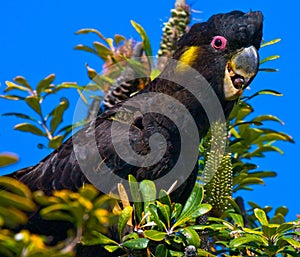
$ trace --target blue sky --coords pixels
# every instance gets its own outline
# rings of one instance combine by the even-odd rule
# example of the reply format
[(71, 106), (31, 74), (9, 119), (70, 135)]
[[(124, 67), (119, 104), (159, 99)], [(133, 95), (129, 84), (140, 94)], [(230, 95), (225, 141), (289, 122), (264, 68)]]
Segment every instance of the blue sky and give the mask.
[[(99, 29), (105, 36), (110, 37), (117, 33), (139, 40), (139, 37), (131, 26), (130, 20), (134, 20), (143, 26), (151, 40), (154, 54), (157, 50), (160, 42), (162, 22), (167, 21), (169, 11), (173, 6), (174, 0), (133, 1), (60, 1), (56, 0), (32, 1), (13, 0), (15, 1), (4, 1), (1, 6), (0, 24), (1, 28), (0, 51), (0, 94), (5, 89), (5, 80), (11, 80), (18, 75), (25, 76), (33, 86), (42, 78), (52, 73), (56, 74), (55, 84), (67, 81), (75, 81), (83, 85), (89, 81), (86, 75), (85, 63), (100, 70), (102, 65), (97, 58), (87, 53), (73, 50), (74, 46), (80, 43), (91, 44), (96, 38), (91, 35), (77, 36), (73, 33), (79, 29), (87, 27)], [(277, 116), (285, 122), (285, 126), (268, 124), (272, 127), (292, 135), (296, 142), (295, 144), (286, 143), (278, 144), (284, 151), (284, 155), (273, 153), (268, 154), (266, 158), (257, 161), (261, 170), (275, 170), (279, 175), (274, 179), (267, 179), (265, 186), (257, 186), (253, 192), (244, 192), (245, 199), (254, 201), (263, 206), (268, 205), (275, 207), (286, 205), (289, 209), (288, 220), (295, 219), (295, 215), (300, 213), (299, 187), (300, 175), (299, 159), (300, 146), (299, 121), (298, 78), (299, 72), (298, 67), (299, 51), (297, 45), (300, 41), (299, 32), (299, 15), (292, 1), (271, 1), (264, 0), (204, 1), (190, 0), (192, 8), (203, 12), (193, 14), (193, 23), (200, 19), (205, 20), (213, 14), (237, 9), (242, 11), (261, 10), (264, 14), (264, 39), (269, 40), (279, 37), (283, 39), (279, 44), (263, 49), (260, 53), (262, 57), (274, 54), (280, 54), (281, 58), (268, 64), (274, 68), (279, 68), (280, 72), (274, 74), (260, 73), (251, 87), (253, 92), (267, 88), (283, 92), (283, 97), (262, 96), (252, 102), (257, 114), (272, 114)], [(39, 138), (13, 130), (13, 126), (22, 120), (6, 117), (0, 117), (0, 152), (8, 151), (17, 153), (21, 160), (16, 164), (0, 170), (0, 173), (7, 173), (20, 168), (35, 164), (50, 151), (37, 149), (37, 145)], [(0, 113), (11, 111), (18, 111), (24, 107), (17, 103), (0, 99)], [(72, 105), (64, 122), (68, 123), (72, 122)], [(65, 91), (72, 100), (77, 101), (77, 94)]]

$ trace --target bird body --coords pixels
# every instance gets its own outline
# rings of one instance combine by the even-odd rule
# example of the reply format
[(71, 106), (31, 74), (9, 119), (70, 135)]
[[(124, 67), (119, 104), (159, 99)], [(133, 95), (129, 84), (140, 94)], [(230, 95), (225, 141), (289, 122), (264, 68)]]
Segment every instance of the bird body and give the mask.
[[(262, 35), (262, 15), (259, 11), (246, 13), (235, 11), (230, 13), (214, 15), (206, 22), (193, 25), (190, 30), (178, 41), (178, 48), (160, 76), (152, 81), (139, 93), (109, 109), (90, 122), (83, 128), (66, 141), (57, 149), (34, 166), (17, 171), (9, 175), (19, 180), (29, 186), (31, 190), (42, 190), (47, 194), (51, 194), (53, 190), (68, 189), (75, 191), (85, 183), (92, 183), (105, 193), (109, 190), (113, 191), (116, 184), (127, 179), (129, 174), (134, 175), (138, 181), (145, 179), (158, 180), (165, 177), (175, 168), (179, 171), (172, 175), (166, 184), (162, 183), (162, 187), (171, 185), (177, 180), (179, 181), (175, 191), (171, 194), (172, 200), (184, 203), (192, 190), (196, 179), (198, 168), (197, 163), (198, 145), (200, 140), (208, 131), (211, 119), (208, 114), (211, 108), (216, 115), (212, 118), (228, 117), (237, 99), (253, 79), (258, 71), (259, 60), (257, 52), (260, 46)], [(136, 156), (143, 160), (137, 163)], [(129, 137), (124, 140), (124, 134)], [(158, 154), (151, 155), (152, 151)], [(187, 158), (181, 156), (192, 156)], [(186, 141), (182, 142), (183, 137)]]

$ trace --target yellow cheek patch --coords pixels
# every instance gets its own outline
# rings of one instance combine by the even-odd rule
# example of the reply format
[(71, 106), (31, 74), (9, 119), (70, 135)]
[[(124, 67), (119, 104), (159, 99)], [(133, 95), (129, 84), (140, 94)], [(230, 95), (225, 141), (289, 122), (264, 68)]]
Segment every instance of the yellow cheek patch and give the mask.
[(198, 56), (200, 47), (196, 46), (192, 46), (188, 48), (187, 48), (181, 56), (178, 63), (176, 67), (176, 70), (183, 71), (187, 69), (192, 66)]

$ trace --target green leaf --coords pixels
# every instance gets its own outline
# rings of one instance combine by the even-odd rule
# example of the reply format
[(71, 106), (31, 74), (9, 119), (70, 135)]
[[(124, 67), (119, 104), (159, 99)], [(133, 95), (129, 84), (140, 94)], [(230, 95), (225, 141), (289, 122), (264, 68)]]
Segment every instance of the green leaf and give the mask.
[(170, 197), (166, 191), (162, 189), (161, 189), (159, 193), (159, 202), (163, 204), (166, 204), (171, 210), (171, 201)]
[(192, 193), (191, 194), (187, 200), (182, 211), (181, 216), (182, 216), (191, 211), (194, 207), (199, 205), (202, 201), (204, 196), (203, 193), (203, 188), (200, 186), (196, 184), (193, 189)]
[(47, 135), (40, 130), (40, 129), (33, 125), (29, 123), (21, 123), (14, 126), (15, 131), (16, 130), (19, 130), (24, 132), (28, 132), (32, 133), (36, 135), (42, 136), (46, 136)]
[(29, 107), (33, 109), (34, 111), (40, 115), (41, 115), (41, 108), (40, 104), (39, 99), (37, 96), (33, 95), (27, 97), (26, 96), (25, 101)]
[(166, 232), (163, 232), (155, 230), (145, 230), (144, 233), (145, 237), (149, 238), (151, 240), (156, 241), (160, 241), (164, 240), (167, 234)]
[(28, 115), (21, 113), (9, 112), (11, 113), (5, 113), (1, 115), (4, 116), (14, 116), (16, 117), (25, 119), (37, 122), (38, 121), (34, 118)]
[(94, 34), (98, 35), (98, 37), (106, 42), (106, 38), (103, 36), (101, 32), (95, 29), (87, 28), (82, 29), (78, 30), (75, 34), (81, 34), (96, 33)]
[(4, 99), (17, 101), (18, 100), (23, 100), (26, 98), (24, 97), (19, 96), (17, 95), (0, 95), (0, 97)]
[(0, 202), (2, 206), (5, 206), (17, 208), (17, 209), (30, 212), (35, 210), (36, 208), (35, 204), (29, 199), (25, 197), (6, 191), (2, 190), (0, 196)]
[(262, 230), (265, 236), (269, 239), (275, 235), (276, 231), (276, 229), (280, 226), (276, 224), (270, 224), (268, 225), (262, 225)]
[(188, 245), (193, 245), (197, 248), (201, 247), (200, 246), (200, 238), (198, 233), (193, 229), (189, 227), (187, 227), (180, 230), (180, 231), (185, 237), (186, 242), (187, 240)]
[(170, 221), (171, 211), (169, 206), (161, 203), (159, 202), (157, 202), (157, 206), (160, 214), (161, 212), (162, 216), (162, 217), (166, 223), (167, 227), (170, 227)]
[(247, 235), (240, 237), (234, 239), (230, 241), (230, 245), (229, 243), (230, 248), (237, 248), (241, 246), (245, 247), (246, 245), (247, 247), (248, 243), (256, 242), (256, 243), (264, 245), (262, 246), (266, 246), (268, 245), (268, 241), (262, 237), (258, 235), (251, 235), (247, 234)]
[(299, 248), (300, 248), (300, 242), (297, 241), (289, 237), (281, 237), (282, 240), (284, 240), (289, 243), (292, 247)]
[(254, 210), (254, 214), (256, 218), (257, 218), (261, 225), (269, 225), (265, 211), (261, 210), (263, 209), (255, 208)]
[(17, 162), (19, 158), (18, 157), (18, 156), (12, 153), (1, 153), (0, 156), (0, 168), (3, 167), (10, 165)]
[(83, 238), (83, 244), (86, 245), (95, 245), (99, 244), (104, 245), (111, 245), (118, 246), (119, 244), (115, 241), (100, 233), (96, 231), (92, 231), (92, 234), (96, 237), (91, 239)]
[(55, 79), (55, 75), (53, 74), (51, 74), (39, 82), (36, 88), (37, 95), (40, 96), (43, 91), (48, 88), (49, 88), (49, 87), (54, 80)]
[(122, 210), (122, 212), (120, 216), (119, 215), (118, 228), (119, 238), (122, 238), (123, 232), (126, 225), (128, 221), (131, 217), (132, 216), (133, 208), (132, 206), (128, 206), (126, 207)]
[(142, 194), (144, 202), (146, 203), (150, 203), (155, 201), (156, 197), (156, 187), (153, 181), (147, 180), (143, 180), (140, 184), (140, 190)]
[(105, 245), (104, 247), (107, 251), (112, 253), (113, 252), (120, 248), (120, 246), (116, 245)]
[(155, 256), (160, 257), (168, 257), (168, 250), (164, 244), (161, 244), (157, 245), (157, 246), (155, 250)]
[(244, 227), (244, 223), (243, 216), (241, 214), (233, 213), (229, 213), (229, 216), (233, 219), (234, 223), (240, 226), (240, 227)]
[(134, 239), (126, 241), (121, 245), (123, 246), (130, 249), (136, 250), (143, 249), (147, 248), (149, 240), (150, 239), (142, 238), (137, 238), (139, 239)]
[(18, 76), (14, 78), (14, 80), (15, 82), (24, 86), (30, 90), (31, 92), (32, 90), (32, 88), (24, 77), (20, 76)]
[(97, 50), (96, 52), (93, 48), (80, 44), (77, 45), (73, 48), (76, 50), (80, 50), (95, 54), (97, 54)]
[(24, 184), (17, 180), (10, 177), (8, 177), (0, 176), (0, 186), (5, 189), (10, 191), (13, 193), (26, 198), (30, 200), (32, 195), (30, 189)]
[(134, 206), (135, 214), (137, 217), (139, 223), (142, 219), (142, 210), (143, 212), (142, 203), (141, 196), (140, 196), (138, 183), (133, 175), (130, 174), (128, 177), (129, 187), (132, 199)]
[(254, 122), (270, 121), (275, 121), (280, 123), (280, 124), (284, 125), (284, 122), (279, 119), (278, 117), (271, 115), (261, 115), (256, 117), (251, 121)]
[(52, 119), (50, 125), (50, 132), (53, 134), (57, 128), (61, 123), (63, 120), (63, 115), (66, 110), (69, 106), (69, 103), (67, 99), (65, 98), (63, 98), (59, 104), (59, 105), (56, 106), (52, 112), (51, 110), (50, 116), (52, 116)]
[(149, 204), (151, 205), (148, 205), (148, 211), (149, 211), (151, 215), (150, 219), (154, 221), (160, 230), (162, 230), (166, 229), (167, 226), (162, 222), (157, 212), (157, 206), (153, 204)]
[(7, 88), (5, 88), (4, 92), (7, 92), (11, 90), (15, 89), (23, 91), (28, 91), (30, 90), (26, 87), (21, 85), (18, 85), (12, 82), (8, 81), (6, 81)]
[(294, 226), (293, 222), (287, 222), (289, 223), (284, 223), (279, 226), (276, 231), (277, 234), (280, 234), (288, 231), (293, 229), (294, 227)]
[(260, 61), (260, 65), (261, 65), (269, 61), (275, 60), (280, 58), (280, 56), (278, 55), (273, 55), (268, 57), (267, 57), (263, 59)]
[(115, 34), (114, 36), (114, 40), (117, 47), (122, 41), (126, 40), (126, 39), (123, 35), (117, 34)]
[(198, 256), (201, 257), (199, 256), (208, 257), (216, 257), (218, 256), (214, 255), (211, 253), (202, 249), (197, 249)]
[(271, 90), (261, 90), (257, 92), (256, 93), (249, 97), (246, 98), (249, 100), (255, 97), (255, 96), (262, 95), (269, 95), (278, 96), (282, 96), (282, 93), (277, 92), (279, 91)]
[(194, 219), (209, 212), (212, 208), (213, 207), (209, 204), (201, 204), (190, 209), (189, 211), (182, 214), (180, 216), (173, 226), (172, 225), (173, 230), (175, 227), (181, 226)]
[(266, 42), (264, 42), (261, 44), (261, 48), (267, 46), (275, 44), (281, 41), (281, 38), (277, 38)]
[(64, 139), (64, 137), (65, 136), (59, 135), (57, 136), (56, 136), (50, 139), (48, 143), (48, 147), (53, 149), (57, 149), (62, 143)]
[(270, 68), (259, 68), (259, 71), (264, 72), (278, 72), (279, 70), (278, 69)]
[(10, 206), (0, 206), (0, 218), (4, 220), (2, 221), (4, 224), (4, 225), (10, 228), (16, 228), (20, 225), (22, 225), (26, 224), (28, 220), (27, 215), (20, 210), (16, 208), (14, 208)]
[(143, 43), (144, 50), (146, 54), (150, 68), (150, 70), (152, 70), (153, 64), (152, 55), (152, 51), (150, 41), (144, 29), (141, 25), (137, 23), (132, 20), (131, 19), (131, 23), (132, 25), (139, 34), (141, 36)]
[(107, 61), (109, 56), (112, 56), (113, 54), (113, 52), (103, 44), (99, 42), (94, 42), (94, 44), (93, 44), (96, 50), (98, 56), (105, 61)]

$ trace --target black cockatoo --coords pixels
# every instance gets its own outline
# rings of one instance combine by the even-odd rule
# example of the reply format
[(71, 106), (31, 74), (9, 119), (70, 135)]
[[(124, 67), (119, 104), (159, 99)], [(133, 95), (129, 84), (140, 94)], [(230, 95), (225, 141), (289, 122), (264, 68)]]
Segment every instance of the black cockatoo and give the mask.
[[(261, 12), (254, 12), (244, 13), (240, 11), (234, 11), (229, 13), (214, 15), (206, 22), (196, 24), (178, 41), (178, 48), (159, 77), (150, 82), (143, 90), (130, 98), (103, 113), (66, 141), (56, 150), (34, 166), (17, 171), (9, 175), (28, 185), (31, 190), (42, 190), (49, 195), (54, 190), (65, 189), (76, 190), (85, 183), (94, 183), (102, 192), (114, 191), (115, 185), (132, 174), (140, 181), (144, 179), (156, 180), (163, 178), (169, 174), (167, 181), (162, 179), (161, 187), (167, 189), (177, 180), (177, 184), (171, 195), (172, 200), (184, 203), (194, 186), (198, 170), (197, 163), (198, 144), (200, 140), (208, 131), (210, 121), (228, 117), (237, 99), (257, 74), (259, 63), (258, 51), (262, 37), (262, 26), (263, 18)], [(181, 140), (186, 138), (187, 142)]]

